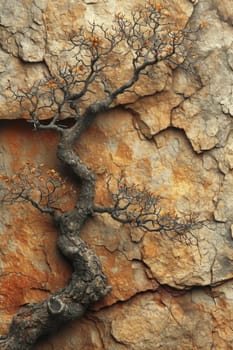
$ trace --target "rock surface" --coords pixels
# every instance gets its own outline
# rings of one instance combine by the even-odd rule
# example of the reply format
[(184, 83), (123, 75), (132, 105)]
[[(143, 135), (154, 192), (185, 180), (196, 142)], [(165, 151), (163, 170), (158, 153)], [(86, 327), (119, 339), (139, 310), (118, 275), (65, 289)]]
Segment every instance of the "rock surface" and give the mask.
[[(161, 5), (168, 8), (182, 26), (189, 20), (195, 25), (203, 22), (203, 28), (198, 34), (198, 40), (192, 43), (186, 65), (192, 63), (192, 69), (173, 69), (165, 65), (158, 66), (149, 79), (142, 80), (136, 90), (143, 97), (125, 96), (118, 100), (119, 106), (99, 116), (77, 145), (77, 151), (84, 161), (91, 166), (97, 176), (96, 203), (103, 205), (108, 203), (109, 195), (106, 189), (106, 182), (123, 175), (129, 183), (145, 186), (155, 194), (161, 196), (160, 208), (183, 217), (192, 213), (205, 223), (187, 236), (187, 241), (172, 240), (167, 236), (134, 230), (116, 223), (106, 215), (96, 215), (84, 226), (83, 237), (98, 253), (113, 290), (100, 304), (93, 306), (84, 319), (66, 325), (62, 330), (37, 344), (36, 350), (60, 349), (65, 350), (83, 349), (88, 350), (152, 350), (233, 349), (232, 315), (233, 311), (233, 244), (232, 237), (233, 205), (232, 197), (233, 141), (232, 133), (233, 101), (233, 17), (231, 0), (201, 0), (194, 6), (194, 2), (185, 0), (163, 1)], [(24, 161), (30, 160), (60, 170), (55, 152), (58, 136), (52, 132), (33, 132), (29, 123), (19, 119), (19, 109), (7, 87), (28, 87), (36, 80), (42, 78), (46, 71), (55, 69), (55, 63), (65, 45), (65, 33), (94, 18), (107, 24), (111, 22), (111, 16), (120, 11), (128, 13), (133, 6), (142, 2), (127, 3), (123, 1), (44, 1), (40, 0), (0, 1), (0, 76), (0, 173), (16, 171)], [(40, 215), (28, 205), (22, 204), (8, 208), (1, 206), (0, 231), (0, 334), (6, 334), (12, 316), (22, 304), (39, 301), (66, 284), (71, 272), (69, 266), (56, 249), (56, 230), (51, 221), (46, 215)]]

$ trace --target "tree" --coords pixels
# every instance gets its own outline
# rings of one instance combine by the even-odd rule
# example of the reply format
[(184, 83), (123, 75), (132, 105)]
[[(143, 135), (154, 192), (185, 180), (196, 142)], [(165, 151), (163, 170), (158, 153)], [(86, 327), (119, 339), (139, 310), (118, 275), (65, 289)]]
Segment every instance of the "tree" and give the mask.
[[(159, 206), (159, 199), (146, 189), (140, 190), (135, 185), (130, 186), (122, 178), (117, 181), (116, 191), (112, 191), (109, 182), (108, 189), (112, 196), (112, 205), (107, 207), (96, 206), (94, 202), (95, 186), (95, 175), (77, 155), (74, 148), (80, 137), (93, 121), (98, 113), (111, 109), (119, 96), (125, 93), (136, 93), (135, 86), (141, 77), (149, 74), (150, 68), (164, 60), (174, 68), (183, 62), (186, 56), (186, 43), (192, 39), (193, 31), (186, 28), (179, 28), (176, 24), (169, 21), (169, 14), (160, 4), (150, 1), (146, 6), (135, 10), (129, 19), (121, 13), (116, 14), (111, 29), (93, 22), (88, 29), (81, 27), (75, 32), (67, 33), (67, 48), (63, 51), (70, 57), (65, 63), (58, 62), (56, 72), (35, 83), (29, 90), (9, 88), (19, 104), (24, 117), (32, 122), (35, 130), (55, 130), (60, 134), (60, 140), (57, 147), (57, 158), (77, 177), (78, 193), (74, 209), (62, 212), (62, 199), (75, 190), (53, 169), (45, 170), (43, 165), (26, 164), (13, 176), (1, 175), (1, 202), (14, 204), (20, 201), (28, 201), (41, 212), (52, 216), (59, 230), (58, 240), (57, 244), (62, 253), (73, 265), (73, 274), (67, 286), (39, 303), (26, 305), (14, 316), (7, 336), (0, 339), (1, 349), (30, 349), (40, 336), (50, 332), (69, 320), (82, 317), (89, 306), (104, 297), (111, 289), (107, 282), (107, 278), (102, 271), (100, 260), (79, 235), (86, 220), (95, 213), (106, 213), (119, 222), (152, 232), (170, 233), (174, 236), (183, 236), (195, 225), (195, 218), (190, 217), (186, 220), (182, 220), (169, 214), (163, 214)], [(131, 68), (128, 78), (116, 83), (110, 80), (109, 72), (121, 68), (122, 61), (120, 51), (126, 52)], [(65, 121), (66, 118), (71, 118), (72, 124), (68, 125)]]

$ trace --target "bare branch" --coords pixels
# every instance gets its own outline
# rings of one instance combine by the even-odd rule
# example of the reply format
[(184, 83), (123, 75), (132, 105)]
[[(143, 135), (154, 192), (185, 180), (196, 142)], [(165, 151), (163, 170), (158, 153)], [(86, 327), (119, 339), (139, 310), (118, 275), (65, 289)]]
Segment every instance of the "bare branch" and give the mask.
[[(128, 18), (122, 13), (116, 14), (111, 28), (106, 28), (103, 24), (90, 23), (88, 28), (81, 27), (76, 31), (67, 34), (67, 39), (69, 44), (67, 50), (71, 57), (70, 62), (58, 63), (56, 75), (46, 77), (41, 81), (34, 84), (28, 91), (10, 88), (14, 97), (18, 101), (24, 118), (30, 119), (36, 129), (53, 129), (61, 133), (65, 126), (59, 122), (68, 117), (77, 120), (81, 118), (87, 118), (89, 114), (94, 114), (110, 108), (118, 96), (130, 91), (135, 92), (135, 85), (142, 76), (147, 74), (147, 69), (162, 61), (167, 61), (176, 66), (183, 62), (186, 56), (186, 42), (196, 40), (195, 34), (200, 27), (194, 30), (180, 28), (169, 19), (169, 11), (158, 4), (149, 1), (144, 7), (136, 8)], [(109, 73), (126, 65), (125, 60), (131, 69), (130, 75), (124, 82), (124, 78), (116, 87), (114, 82), (109, 80)], [(46, 119), (50, 122), (42, 121)]]
[[(112, 192), (112, 207), (99, 207), (94, 205), (95, 189), (95, 176), (76, 154), (75, 145), (82, 133), (91, 123), (98, 113), (111, 108), (119, 95), (129, 92), (136, 92), (136, 84), (142, 76), (147, 75), (149, 68), (164, 60), (173, 68), (182, 63), (186, 56), (186, 42), (196, 40), (192, 36), (194, 32), (177, 26), (169, 17), (169, 11), (156, 2), (150, 0), (145, 6), (135, 9), (128, 18), (122, 13), (116, 13), (111, 29), (97, 23), (90, 23), (88, 29), (81, 27), (75, 32), (67, 33), (68, 48), (64, 51), (70, 55), (65, 62), (59, 58), (56, 72), (35, 83), (27, 90), (9, 87), (13, 97), (18, 102), (23, 118), (33, 123), (35, 129), (52, 129), (59, 132), (60, 140), (57, 149), (57, 156), (61, 163), (70, 169), (77, 180), (79, 187), (79, 195), (72, 210), (63, 209), (63, 204), (73, 192), (72, 186), (68, 186), (54, 169), (45, 171), (44, 165), (35, 166), (28, 162), (14, 175), (0, 175), (0, 202), (14, 204), (23, 201), (29, 202), (41, 212), (52, 215), (59, 229), (58, 246), (63, 254), (72, 262), (74, 271), (68, 285), (40, 303), (26, 306), (14, 317), (7, 337), (0, 337), (1, 349), (10, 350), (30, 349), (39, 337), (65, 322), (82, 316), (90, 304), (104, 297), (110, 290), (99, 260), (97, 256), (80, 237), (81, 230), (88, 217), (94, 212), (107, 213), (115, 220), (131, 227), (162, 234), (172, 233), (176, 237), (186, 237), (187, 232), (191, 232), (197, 221), (195, 216), (191, 215), (187, 218), (181, 219), (160, 209), (160, 199), (146, 189), (141, 189), (135, 185), (130, 186), (119, 179), (116, 193)], [(128, 74), (115, 81), (112, 75), (117, 67), (122, 71), (127, 66)], [(68, 117), (74, 120), (73, 125), (68, 127), (62, 121)]]
[(12, 177), (5, 174), (0, 175), (0, 202), (12, 205), (23, 201), (29, 202), (37, 209), (41, 212), (49, 214), (53, 216), (57, 213), (63, 212), (63, 208), (66, 203), (76, 192), (71, 185), (67, 184), (66, 180), (60, 177), (56, 170), (52, 169), (46, 170), (44, 164), (36, 166), (29, 162), (26, 162)]
[(201, 223), (197, 221), (197, 216), (192, 213), (181, 218), (178, 217), (169, 213), (164, 212), (160, 205), (160, 197), (156, 196), (145, 188), (141, 189), (135, 185), (127, 185), (123, 179), (117, 180), (117, 192), (112, 193), (108, 182), (108, 189), (112, 198), (113, 205), (109, 207), (102, 207), (94, 206), (92, 211), (99, 213), (107, 213), (115, 220), (123, 224), (127, 224), (134, 228), (139, 228), (148, 232), (153, 232), (163, 234), (171, 233), (175, 236), (184, 236), (194, 228)]

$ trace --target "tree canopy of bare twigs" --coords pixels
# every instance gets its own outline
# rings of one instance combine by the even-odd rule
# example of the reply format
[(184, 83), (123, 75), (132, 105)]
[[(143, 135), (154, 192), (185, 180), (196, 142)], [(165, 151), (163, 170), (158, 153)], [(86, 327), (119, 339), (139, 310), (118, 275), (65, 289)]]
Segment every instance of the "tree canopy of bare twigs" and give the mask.
[[(74, 147), (85, 129), (92, 123), (97, 114), (113, 107), (116, 100), (122, 94), (135, 92), (135, 86), (141, 77), (148, 75), (149, 69), (163, 60), (174, 67), (182, 63), (186, 56), (186, 44), (193, 39), (194, 31), (179, 26), (169, 20), (169, 11), (154, 1), (149, 1), (145, 6), (135, 9), (129, 18), (120, 12), (116, 14), (111, 29), (96, 23), (89, 24), (88, 28), (81, 27), (67, 35), (67, 43), (64, 53), (69, 57), (68, 61), (57, 62), (57, 69), (54, 75), (46, 75), (44, 79), (36, 82), (28, 89), (15, 89), (13, 85), (8, 86), (21, 109), (22, 116), (30, 121), (36, 130), (56, 130), (61, 137), (57, 147), (57, 156), (61, 163), (70, 169), (77, 179), (78, 187), (76, 204), (71, 210), (64, 210), (62, 203), (70, 193), (75, 197), (75, 190), (53, 169), (45, 170), (43, 164), (37, 165), (26, 163), (14, 176), (1, 175), (1, 201), (12, 205), (22, 201), (28, 201), (41, 212), (52, 215), (59, 229), (58, 246), (64, 256), (72, 263), (74, 272), (67, 286), (39, 303), (26, 305), (14, 316), (7, 336), (0, 338), (0, 348), (6, 350), (31, 349), (39, 337), (52, 331), (69, 320), (81, 317), (90, 305), (104, 297), (112, 289), (108, 286), (107, 278), (102, 271), (100, 260), (96, 255), (79, 236), (83, 225), (90, 215), (97, 213), (107, 213), (116, 221), (151, 232), (158, 233), (174, 232), (174, 234), (182, 236), (194, 226), (195, 220), (191, 216), (186, 222), (167, 214), (162, 214), (159, 204), (159, 199), (146, 189), (140, 190), (135, 185), (131, 186), (119, 179), (117, 191), (112, 194), (112, 207), (99, 207), (94, 204), (95, 184), (95, 175), (87, 165), (83, 163), (76, 153)], [(130, 68), (127, 77), (115, 81), (111, 80), (112, 73), (116, 68), (119, 73), (123, 64), (122, 52), (127, 53), (127, 61)], [(64, 121), (67, 117), (72, 119), (72, 124), (68, 126)]]

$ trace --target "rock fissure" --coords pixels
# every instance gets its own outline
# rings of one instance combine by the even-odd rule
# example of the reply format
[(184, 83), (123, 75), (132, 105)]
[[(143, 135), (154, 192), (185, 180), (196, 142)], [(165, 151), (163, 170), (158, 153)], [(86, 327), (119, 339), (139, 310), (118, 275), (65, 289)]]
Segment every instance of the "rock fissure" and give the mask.
[[(231, 60), (232, 28), (230, 24), (232, 16), (230, 0), (199, 1), (194, 11), (189, 2), (181, 0), (162, 3), (158, 5), (168, 4), (168, 11), (175, 21), (186, 23), (188, 18), (202, 26), (199, 40), (192, 43), (191, 55), (198, 51), (199, 57), (191, 57), (189, 62), (195, 65), (193, 72), (203, 86), (198, 90), (188, 74), (177, 70), (170, 74), (171, 84), (162, 73), (156, 81), (151, 82), (152, 75), (158, 77), (152, 70), (137, 87), (137, 94), (148, 96), (139, 100), (131, 94), (121, 95), (117, 102), (139, 111), (139, 123), (132, 132), (128, 132), (129, 123), (122, 111), (111, 110), (109, 114), (98, 117), (94, 128), (89, 130), (76, 148), (85, 164), (90, 164), (96, 174), (96, 198), (98, 203), (108, 203), (109, 199), (103, 189), (109, 174), (115, 178), (124, 174), (132, 183), (146, 183), (152, 192), (162, 193), (165, 207), (181, 214), (189, 211), (211, 221), (195, 233), (198, 247), (188, 248), (175, 241), (169, 242), (166, 237), (154, 239), (135, 234), (133, 240), (139, 243), (137, 249), (132, 247), (126, 229), (113, 224), (105, 216), (102, 223), (84, 219), (94, 215), (84, 189), (81, 195), (88, 207), (75, 205), (70, 215), (63, 212), (61, 220), (55, 217), (59, 231), (59, 243), (69, 260), (73, 260), (74, 272), (67, 287), (63, 288), (70, 272), (54, 249), (55, 232), (46, 223), (38, 221), (39, 230), (34, 232), (32, 226), (21, 225), (24, 218), (23, 211), (4, 213), (0, 231), (8, 236), (1, 241), (1, 270), (7, 269), (11, 262), (27, 276), (26, 265), (31, 259), (35, 244), (38, 253), (31, 275), (38, 273), (38, 279), (44, 281), (49, 273), (48, 290), (60, 290), (42, 305), (25, 305), (20, 317), (29, 319), (32, 312), (38, 312), (38, 320), (45, 321), (44, 314), (39, 314), (40, 306), (53, 319), (57, 316), (68, 320), (82, 315), (89, 300), (93, 284), (99, 284), (94, 256), (88, 260), (88, 246), (76, 237), (76, 232), (82, 228), (82, 235), (99, 254), (113, 286), (119, 294), (109, 295), (93, 312), (100, 331), (97, 335), (95, 324), (89, 325), (86, 319), (71, 325), (48, 340), (43, 340), (39, 348), (50, 347), (55, 349), (68, 347), (89, 350), (95, 348), (132, 349), (139, 350), (154, 347), (184, 349), (228, 349), (232, 342), (232, 245), (230, 227), (232, 220), (232, 140), (229, 134), (231, 127), (231, 82), (232, 64)], [(31, 86), (35, 80), (40, 80), (56, 71), (57, 58), (62, 60), (67, 36), (75, 27), (94, 17), (108, 25), (113, 9), (96, 2), (94, 6), (90, 3), (69, 1), (65, 4), (59, 1), (49, 1), (46, 9), (46, 1), (35, 1), (29, 7), (27, 2), (7, 1), (3, 8), (22, 6), (18, 12), (23, 24), (22, 28), (14, 28), (12, 12), (2, 12), (6, 25), (2, 31), (1, 82), (4, 97), (1, 101), (2, 118), (18, 118), (19, 110), (9, 97), (6, 89), (8, 78), (17, 86)], [(53, 135), (35, 137), (16, 122), (15, 131), (10, 134), (3, 124), (0, 142), (7, 144), (3, 153), (10, 159), (6, 168), (14, 172), (21, 157), (45, 161), (57, 170), (57, 165), (50, 153), (57, 143)], [(2, 332), (6, 333), (11, 314), (8, 310), (0, 313)], [(45, 238), (46, 245), (37, 246), (37, 232), (44, 231), (52, 239)], [(30, 28), (27, 40), (17, 49), (15, 39), (25, 35), (23, 28)], [(109, 77), (115, 85), (122, 79), (117, 68)], [(38, 300), (46, 294), (36, 292), (31, 295), (29, 285), (26, 297)], [(142, 275), (142, 271), (154, 280), (154, 289), (150, 289)], [(127, 11), (141, 1), (125, 6), (121, 4), (120, 11)], [(87, 99), (80, 103), (80, 109), (94, 97), (91, 92)], [(77, 159), (70, 155), (68, 167), (72, 168)], [(77, 185), (87, 185), (76, 172)], [(124, 239), (123, 254), (116, 248)], [(33, 146), (25, 152), (24, 139)], [(107, 90), (111, 87), (104, 78), (101, 83)], [(101, 96), (102, 91), (94, 86), (95, 96)], [(67, 123), (59, 120), (57, 132)], [(125, 79), (129, 73), (126, 63), (123, 73)], [(82, 175), (90, 177), (89, 169), (84, 169)], [(90, 261), (95, 265), (94, 272), (89, 271)], [(44, 56), (34, 51), (43, 47)], [(36, 34), (44, 39), (43, 43), (34, 38)], [(9, 226), (5, 225), (10, 214), (12, 222)], [(45, 112), (46, 124), (52, 121)], [(41, 146), (43, 156), (36, 156)], [(83, 304), (77, 306), (77, 300), (84, 300)], [(23, 227), (19, 234), (13, 229)], [(49, 261), (44, 249), (52, 256)], [(141, 140), (153, 142), (138, 142), (137, 133)], [(19, 132), (23, 136), (17, 144)], [(214, 289), (212, 294), (220, 297), (211, 296), (209, 289)], [(117, 1), (113, 7), (119, 11)], [(6, 172), (3, 165), (0, 172)], [(194, 6), (198, 1), (190, 1)], [(120, 124), (115, 121), (125, 119)], [(116, 141), (110, 142), (116, 135)], [(211, 217), (215, 209), (215, 218)], [(91, 184), (87, 192), (91, 192)], [(112, 241), (107, 235), (112, 235)], [(193, 298), (190, 302), (190, 292)]]

